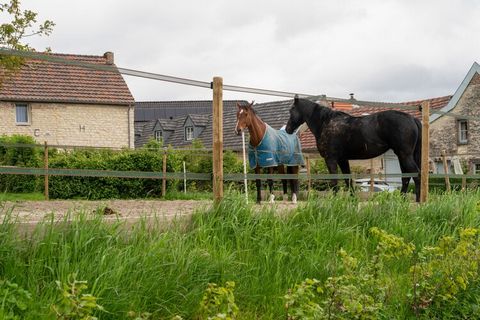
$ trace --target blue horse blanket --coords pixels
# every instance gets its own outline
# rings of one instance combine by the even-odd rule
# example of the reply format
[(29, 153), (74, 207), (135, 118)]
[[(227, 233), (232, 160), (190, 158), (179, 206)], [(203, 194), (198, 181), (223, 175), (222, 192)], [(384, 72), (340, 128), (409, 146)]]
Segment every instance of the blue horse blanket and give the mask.
[(257, 164), (260, 167), (269, 167), (281, 165), (293, 166), (300, 165), (304, 165), (304, 159), (301, 150), (300, 140), (296, 134), (289, 134), (284, 130), (275, 130), (267, 124), (265, 134), (260, 143), (256, 148), (249, 144), (249, 163), (251, 168), (256, 168)]

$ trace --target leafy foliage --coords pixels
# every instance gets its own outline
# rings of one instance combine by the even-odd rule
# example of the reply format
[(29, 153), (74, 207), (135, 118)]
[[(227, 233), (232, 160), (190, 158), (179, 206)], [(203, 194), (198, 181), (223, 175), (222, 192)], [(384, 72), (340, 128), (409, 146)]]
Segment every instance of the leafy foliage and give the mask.
[(7, 280), (0, 280), (0, 319), (9, 320), (23, 319), (22, 316), (26, 314), (28, 309), (29, 304), (32, 300), (31, 294), (27, 291), (18, 286), (18, 285)]
[[(460, 231), (459, 239), (449, 236), (443, 236), (436, 247), (425, 247), (418, 255), (418, 263), (412, 266), (410, 270), (413, 280), (412, 291), (410, 295), (412, 299), (412, 306), (417, 314), (422, 312), (431, 313), (441, 313), (443, 308), (447, 308), (453, 304), (457, 305), (459, 301), (459, 296), (470, 286), (478, 286), (479, 274), (480, 251), (479, 230), (474, 228), (467, 228)], [(475, 315), (476, 319), (480, 314), (480, 310), (477, 310)]]
[(208, 284), (207, 288), (200, 303), (199, 314), (200, 319), (217, 320), (232, 320), (236, 319), (239, 310), (235, 302), (234, 293), (235, 282), (231, 281), (227, 281), (224, 288), (212, 283)]
[[(23, 42), (25, 38), (36, 35), (39, 36), (46, 36), (50, 35), (55, 25), (52, 21), (48, 20), (38, 23), (37, 18), (38, 14), (30, 10), (22, 10), (20, 4), (19, 0), (0, 1), (0, 15), (10, 17), (10, 20), (0, 24), (0, 46), (16, 50), (29, 51), (34, 50), (28, 44)], [(22, 58), (4, 55), (0, 55), (0, 67), (2, 67), (9, 72), (14, 71), (20, 67), (23, 61)]]
[[(0, 138), (0, 165), (9, 166), (32, 167), (38, 167), (43, 163), (42, 159), (42, 155), (38, 148), (35, 148), (28, 146), (36, 143), (32, 137), (21, 135), (16, 135), (8, 136), (2, 135)], [(7, 191), (12, 192), (31, 192), (38, 191), (42, 184), (43, 178), (29, 175), (0, 175), (0, 180), (1, 192)]]
[(97, 318), (92, 315), (94, 311), (98, 310), (103, 311), (103, 307), (97, 304), (97, 298), (90, 294), (83, 293), (84, 290), (88, 289), (87, 282), (85, 281), (80, 281), (76, 279), (76, 274), (70, 275), (67, 283), (61, 283), (60, 281), (56, 281), (58, 289), (61, 293), (61, 296), (59, 300), (56, 304), (52, 305), (52, 309), (59, 320), (96, 320)]
[(341, 259), (340, 270), (343, 274), (336, 276), (328, 277), (323, 285), (317, 279), (307, 279), (298, 285), (285, 296), (287, 313), (287, 319), (377, 319), (382, 309), (386, 296), (388, 276), (384, 271), (383, 262), (394, 258), (399, 259), (411, 255), (414, 249), (413, 244), (406, 243), (402, 238), (391, 235), (378, 228), (371, 228), (370, 233), (378, 239), (378, 245), (370, 262), (363, 269), (359, 264), (358, 259), (351, 256), (343, 249), (338, 252)]

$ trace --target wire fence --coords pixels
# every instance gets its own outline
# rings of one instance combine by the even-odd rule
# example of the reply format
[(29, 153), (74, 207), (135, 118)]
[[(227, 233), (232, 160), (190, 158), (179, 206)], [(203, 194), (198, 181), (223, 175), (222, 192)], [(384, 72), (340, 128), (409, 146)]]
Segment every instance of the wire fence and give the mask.
[[(165, 155), (165, 164), (162, 171), (116, 170), (111, 170), (72, 168), (50, 168), (48, 158), (44, 158), (44, 167), (5, 166), (0, 166), (0, 174), (7, 175), (61, 176), (82, 177), (140, 179), (179, 180), (190, 181), (194, 180), (203, 181), (212, 181), (213, 177), (212, 172), (169, 172), (166, 165), (169, 160), (169, 155), (185, 152), (190, 156), (197, 156), (202, 155), (208, 157), (212, 157), (212, 152), (208, 149), (196, 149), (192, 148), (184, 149), (163, 148), (152, 151)], [(272, 174), (259, 174), (249, 173), (245, 174), (241, 172), (229, 173), (224, 174), (223, 181), (227, 182), (229, 181), (238, 182), (246, 179), (249, 181), (258, 180), (268, 180), (270, 179), (279, 180), (324, 181), (350, 179), (354, 180), (361, 179), (383, 180), (390, 179), (415, 178), (419, 176), (417, 173), (371, 173), (371, 172), (344, 174), (337, 174), (317, 173), (307, 166), (307, 170), (302, 169), (299, 174), (280, 174), (276, 173)], [(43, 150), (46, 148), (56, 148), (60, 147), (69, 150), (76, 150), (80, 149), (91, 150), (109, 150), (114, 153), (119, 150), (111, 148), (99, 148), (83, 147), (67, 145), (53, 145), (6, 143), (1, 143), (0, 147), (7, 149), (12, 148), (22, 149), (29, 148), (39, 148)], [(429, 179), (469, 179), (480, 180), (480, 174), (457, 174), (453, 173), (435, 174), (429, 173)], [(397, 159), (392, 155), (382, 155), (383, 161)], [(135, 153), (143, 150), (125, 150), (128, 152)], [(309, 156), (308, 161), (313, 160)], [(318, 156), (317, 160), (321, 160)]]
[[(82, 61), (73, 60), (51, 54), (14, 50), (6, 48), (0, 48), (0, 55), (5, 55), (52, 62), (60, 64), (69, 65), (95, 70), (99, 70), (118, 73), (125, 75), (148, 79), (168, 82), (211, 89), (213, 85), (211, 81), (204, 81), (161, 74), (118, 67), (114, 65), (106, 65), (89, 63)], [(293, 98), (296, 96), (316, 100), (324, 100), (336, 102), (342, 102), (362, 106), (376, 108), (393, 108), (402, 110), (419, 110), (421, 101), (416, 105), (401, 103), (390, 103), (371, 101), (358, 100), (350, 98), (346, 99), (344, 98), (330, 97), (324, 94), (314, 94), (276, 90), (258, 88), (224, 84), (223, 90), (271, 96)], [(438, 114), (456, 118), (480, 121), (480, 117), (469, 115), (461, 115), (452, 112), (432, 109), (429, 114)]]
[[(0, 174), (46, 175), (52, 175), (100, 177), (135, 178), (160, 179), (177, 179), (181, 174), (183, 179), (212, 180), (212, 173), (191, 173), (155, 172), (134, 171), (130, 172), (110, 170), (91, 170), (70, 168), (66, 169), (34, 168), (22, 168), (0, 167)], [(125, 75), (175, 83), (185, 85), (213, 89), (213, 82), (202, 81), (118, 67), (111, 65), (94, 64), (70, 59), (52, 54), (45, 54), (13, 50), (5, 48), (0, 48), (0, 55), (8, 55), (57, 63), (95, 70), (119, 73)], [(318, 101), (341, 102), (357, 106), (363, 106), (371, 108), (380, 108), (385, 109), (392, 108), (400, 110), (420, 110), (422, 101), (418, 101), (418, 104), (412, 103), (389, 103), (357, 100), (353, 98), (347, 99), (332, 97), (323, 94), (319, 95), (239, 86), (225, 84), (221, 88), (226, 91), (230, 91), (292, 98), (296, 96)], [(324, 180), (341, 179), (354, 179), (363, 176), (354, 174), (348, 175), (341, 174), (331, 175), (318, 175), (310, 172), (306, 174), (302, 173), (296, 176), (286, 175), (257, 175), (236, 173), (223, 175), (223, 181), (235, 181), (247, 179), (305, 179), (309, 180), (316, 179)], [(476, 121), (480, 121), (480, 117), (473, 115), (463, 115), (448, 111), (431, 109), (430, 114), (438, 114), (451, 117)], [(429, 178), (478, 179), (480, 175), (460, 175), (446, 173), (442, 174), (430, 175)], [(51, 145), (50, 148), (67, 149), (103, 149), (89, 147), (77, 146)], [(384, 174), (383, 177), (410, 178), (418, 174)], [(197, 156), (210, 156), (212, 149), (195, 150)], [(374, 175), (368, 173), (366, 177), (373, 179)], [(30, 145), (25, 147), (43, 147), (40, 145)], [(188, 149), (175, 152), (190, 152)], [(163, 150), (165, 155), (171, 151)], [(8, 147), (22, 147), (17, 145)], [(0, 147), (7, 147), (1, 144)]]

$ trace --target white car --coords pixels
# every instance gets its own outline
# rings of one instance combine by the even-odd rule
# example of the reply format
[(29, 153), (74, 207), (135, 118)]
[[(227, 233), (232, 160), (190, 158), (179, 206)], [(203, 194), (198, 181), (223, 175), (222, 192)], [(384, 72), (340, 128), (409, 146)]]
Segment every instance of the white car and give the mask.
[[(386, 191), (389, 192), (393, 192), (398, 189), (394, 186), (390, 185), (386, 182), (384, 180), (374, 179), (373, 182), (373, 191), (376, 192)], [(355, 180), (355, 182), (356, 186), (360, 188), (360, 191), (367, 192), (371, 191), (370, 190), (371, 182), (371, 178), (367, 178), (363, 179), (359, 179)]]

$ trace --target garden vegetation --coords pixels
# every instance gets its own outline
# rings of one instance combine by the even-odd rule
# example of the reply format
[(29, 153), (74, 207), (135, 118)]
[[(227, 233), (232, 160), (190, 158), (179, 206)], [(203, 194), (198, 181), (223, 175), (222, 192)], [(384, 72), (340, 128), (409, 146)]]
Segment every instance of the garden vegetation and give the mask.
[(274, 207), (267, 206), (260, 213), (257, 206), (245, 205), (242, 195), (230, 194), (217, 206), (199, 211), (188, 221), (178, 221), (166, 229), (160, 217), (157, 224), (144, 222), (128, 228), (121, 222), (111, 223), (103, 222), (100, 213), (97, 219), (89, 219), (81, 212), (72, 213), (71, 223), (46, 221), (30, 233), (25, 233), (7, 211), (0, 229), (0, 310), (4, 319), (317, 319), (474, 319), (480, 316), (479, 262), (480, 192), (431, 195), (431, 201), (422, 205), (412, 204), (398, 194), (378, 194), (373, 201), (360, 203), (356, 198), (341, 194), (311, 199), (290, 212), (277, 213)]

